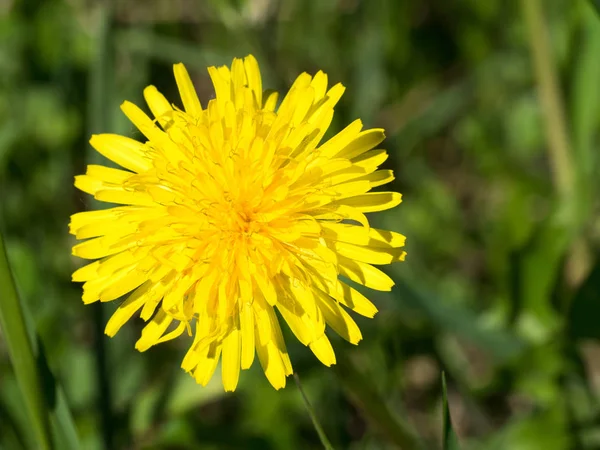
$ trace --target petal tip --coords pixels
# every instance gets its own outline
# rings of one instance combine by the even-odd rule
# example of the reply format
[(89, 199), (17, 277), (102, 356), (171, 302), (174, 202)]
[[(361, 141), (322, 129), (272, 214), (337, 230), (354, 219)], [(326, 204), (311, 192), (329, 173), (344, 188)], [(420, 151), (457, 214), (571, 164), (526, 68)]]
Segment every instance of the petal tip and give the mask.
[(153, 85), (149, 85), (145, 87), (143, 91), (144, 95), (149, 92), (156, 92), (159, 90)]

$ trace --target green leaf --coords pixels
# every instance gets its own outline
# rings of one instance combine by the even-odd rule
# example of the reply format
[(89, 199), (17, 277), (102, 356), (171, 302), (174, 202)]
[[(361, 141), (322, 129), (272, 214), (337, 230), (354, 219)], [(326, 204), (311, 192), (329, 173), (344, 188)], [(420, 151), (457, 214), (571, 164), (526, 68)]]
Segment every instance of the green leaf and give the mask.
[(0, 236), (0, 323), (17, 379), (31, 423), (32, 430), (36, 437), (37, 443), (40, 449), (47, 450), (54, 448), (50, 429), (50, 412), (42, 384), (42, 378), (38, 370), (36, 360), (36, 351), (33, 347), (27, 328), (23, 309), (16, 288), (6, 253), (1, 233)]
[(56, 392), (56, 404), (51, 414), (51, 423), (53, 432), (55, 437), (56, 447), (60, 449), (69, 450), (77, 450), (81, 448), (78, 435), (77, 429), (75, 425), (74, 419), (68, 406), (66, 397), (61, 386), (57, 384), (54, 388)]
[(39, 448), (46, 449), (76, 450), (80, 448), (76, 428), (62, 389), (56, 380), (48, 364), (40, 339), (34, 331), (27, 329), (32, 322), (26, 305), (20, 302), (0, 232), (0, 328), (2, 329), (13, 364), (15, 373), (36, 439)]
[(2, 238), (0, 233), (0, 302), (0, 327), (3, 331), (14, 368), (15, 373), (29, 417), (29, 426), (33, 425), (34, 434), (39, 448), (56, 448), (68, 450), (76, 450), (80, 448), (77, 431), (63, 391), (51, 371), (41, 341), (35, 332), (28, 329), (28, 324), (33, 323), (26, 305), (21, 302), (14, 283)]
[(448, 406), (447, 393), (447, 387), (445, 374), (446, 373), (442, 372), (442, 391), (443, 413), (443, 450), (459, 450), (460, 448), (457, 437), (453, 429), (451, 420), (450, 411)]

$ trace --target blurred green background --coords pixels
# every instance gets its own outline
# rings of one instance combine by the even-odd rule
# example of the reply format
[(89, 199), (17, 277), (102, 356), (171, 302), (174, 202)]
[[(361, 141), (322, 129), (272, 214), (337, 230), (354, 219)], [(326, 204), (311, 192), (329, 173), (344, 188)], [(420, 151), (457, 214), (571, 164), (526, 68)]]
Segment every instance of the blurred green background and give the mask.
[[(83, 307), (80, 286), (70, 282), (71, 272), (83, 262), (69, 256), (74, 240), (66, 230), (71, 213), (98, 206), (73, 187), (73, 176), (84, 172), (86, 164), (104, 162), (86, 143), (91, 133), (108, 132), (139, 136), (117, 107), (125, 98), (143, 105), (142, 88), (152, 83), (178, 103), (171, 64), (182, 61), (187, 65), (204, 105), (213, 94), (206, 68), (253, 52), (260, 64), (266, 86), (284, 91), (300, 72), (322, 70), (347, 87), (331, 127), (336, 131), (359, 116), (367, 126), (384, 126), (390, 158), (384, 167), (395, 171), (394, 189), (405, 195), (399, 208), (372, 217), (372, 223), (407, 235), (407, 262), (385, 268), (398, 284), (392, 293), (368, 292), (381, 311), (373, 320), (357, 318), (365, 339), (356, 347), (336, 339), (337, 369), (324, 368), (296, 339), (287, 339), (292, 361), (328, 438), (336, 449), (399, 449), (414, 434), (425, 448), (442, 448), (442, 369), (448, 377), (448, 399), (454, 427), (464, 450), (600, 449), (600, 265), (595, 265), (600, 242), (599, 173), (600, 87), (600, 20), (592, 3), (581, 0), (226, 0), (117, 0), (1, 0), (0, 7), (0, 225), (22, 302), (43, 347), (47, 366), (41, 377), (51, 405), (66, 398), (82, 449), (294, 449), (322, 448), (292, 378), (283, 391), (272, 390), (257, 364), (242, 376), (236, 393), (224, 394), (218, 374), (206, 389), (199, 386), (178, 367), (187, 344), (185, 338), (138, 353), (132, 348), (142, 326), (141, 320), (129, 322), (113, 340), (103, 335), (104, 324), (117, 303)], [(38, 448), (0, 329), (0, 449)]]

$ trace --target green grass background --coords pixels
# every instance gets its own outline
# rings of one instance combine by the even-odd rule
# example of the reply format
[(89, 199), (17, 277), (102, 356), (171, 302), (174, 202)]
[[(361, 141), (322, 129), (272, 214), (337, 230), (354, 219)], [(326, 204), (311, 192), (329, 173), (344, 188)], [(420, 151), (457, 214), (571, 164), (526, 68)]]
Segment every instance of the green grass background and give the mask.
[[(204, 105), (214, 94), (205, 68), (253, 53), (260, 63), (265, 85), (283, 92), (300, 72), (324, 70), (332, 83), (340, 81), (348, 88), (337, 109), (332, 128), (335, 132), (359, 116), (368, 127), (385, 127), (390, 158), (383, 168), (395, 170), (394, 188), (405, 196), (397, 209), (372, 216), (372, 223), (407, 235), (407, 261), (385, 268), (398, 284), (391, 293), (368, 293), (381, 311), (373, 320), (357, 319), (365, 338), (358, 347), (334, 338), (339, 363), (336, 369), (325, 368), (296, 340), (287, 338), (291, 359), (324, 430), (335, 449), (415, 448), (441, 448), (443, 407), (441, 372), (447, 373), (449, 410), (462, 449), (494, 450), (600, 449), (600, 265), (596, 264), (599, 242), (600, 19), (591, 0), (207, 0), (8, 0), (0, 2), (0, 226), (28, 324), (57, 449), (302, 449), (323, 448), (292, 378), (284, 390), (274, 392), (257, 365), (242, 375), (236, 394), (224, 394), (218, 374), (206, 389), (196, 385), (178, 366), (188, 343), (184, 338), (140, 354), (132, 348), (143, 324), (132, 320), (113, 340), (103, 335), (104, 324), (117, 303), (83, 307), (80, 286), (70, 282), (70, 275), (82, 262), (69, 255), (74, 239), (66, 232), (70, 214), (98, 206), (72, 186), (73, 176), (84, 172), (86, 164), (104, 162), (86, 143), (91, 133), (110, 132), (139, 136), (117, 107), (125, 98), (143, 105), (142, 88), (152, 83), (178, 104), (171, 65), (181, 61), (187, 65)], [(40, 449), (10, 358), (8, 342), (0, 332), (0, 449)], [(0, 289), (0, 302), (6, 306), (10, 292)]]

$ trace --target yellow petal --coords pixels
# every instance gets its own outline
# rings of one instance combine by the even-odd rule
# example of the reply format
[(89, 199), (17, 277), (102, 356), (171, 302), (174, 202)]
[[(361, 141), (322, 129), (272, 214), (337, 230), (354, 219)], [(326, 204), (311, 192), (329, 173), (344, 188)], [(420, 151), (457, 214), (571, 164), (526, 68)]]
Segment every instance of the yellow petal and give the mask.
[(189, 114), (195, 117), (201, 116), (202, 112), (201, 104), (198, 97), (195, 89), (186, 68), (181, 62), (177, 64), (174, 64), (173, 68), (176, 81), (185, 110)]
[(249, 303), (244, 303), (240, 316), (242, 346), (241, 353), (241, 369), (249, 369), (253, 364), (255, 353), (255, 333), (254, 329), (255, 325), (252, 307)]
[(117, 184), (121, 184), (123, 183), (134, 175), (130, 172), (98, 165), (88, 165), (86, 173), (89, 177), (94, 178), (103, 182)]
[(180, 278), (174, 282), (174, 286), (172, 290), (164, 297), (162, 305), (163, 308), (168, 311), (179, 303), (182, 303), (186, 294), (191, 287), (194, 286), (197, 280), (188, 275), (187, 275)]
[(100, 293), (100, 300), (103, 302), (114, 300), (130, 292), (140, 286), (148, 280), (148, 274), (142, 270), (138, 270), (136, 266), (134, 269), (125, 268), (116, 273), (111, 276), (110, 281), (105, 282), (105, 288)]
[(298, 93), (303, 89), (309, 86), (312, 78), (307, 72), (303, 72), (296, 78), (285, 97), (283, 99), (278, 111), (278, 118), (283, 117), (287, 119), (286, 115), (293, 112), (295, 106), (297, 101), (300, 100)]
[(327, 241), (330, 248), (341, 255), (354, 260), (371, 264), (382, 265), (404, 260), (406, 253), (402, 250), (398, 248), (391, 248), (361, 246), (352, 244), (347, 242), (331, 241)]
[(287, 300), (278, 302), (277, 307), (282, 316), (298, 340), (304, 345), (308, 345), (318, 339), (324, 333), (324, 327), (315, 322), (305, 311), (297, 301), (286, 299)]
[(74, 183), (75, 187), (82, 191), (87, 193), (93, 195), (99, 190), (103, 188), (104, 184), (99, 180), (86, 175), (79, 175), (75, 177)]
[(322, 335), (318, 340), (310, 344), (310, 348), (320, 361), (326, 366), (330, 366), (336, 363), (335, 354), (330, 342), (326, 335)]
[(118, 207), (101, 210), (82, 212), (71, 215), (69, 226), (69, 232), (72, 234), (76, 234), (79, 229), (84, 226), (113, 220), (126, 213), (139, 211), (139, 208), (133, 207)]
[(341, 304), (347, 307), (357, 313), (366, 317), (372, 318), (378, 311), (374, 304), (362, 294), (353, 288), (338, 280), (335, 288), (327, 290), (330, 295)]
[(238, 328), (232, 328), (228, 335), (224, 338), (222, 346), (222, 355), (223, 359), (222, 364), (222, 380), (225, 391), (234, 391), (236, 388), (239, 380), (241, 344), (241, 334)]
[(338, 268), (341, 275), (353, 281), (370, 288), (382, 291), (390, 291), (395, 284), (392, 279), (380, 270), (374, 267), (369, 264), (353, 260), (339, 255), (339, 261)]
[[(357, 208), (343, 204), (333, 203), (326, 205), (322, 208), (311, 211), (306, 211), (318, 219), (339, 221), (349, 219), (357, 222), (367, 229), (370, 227), (367, 217)], [(343, 200), (345, 203), (348, 199)]]
[(357, 344), (363, 338), (359, 328), (352, 318), (334, 301), (327, 294), (317, 296), (318, 298), (319, 306), (323, 312), (328, 325), (342, 337), (353, 344)]
[[(313, 104), (314, 96), (314, 89), (309, 86), (301, 90), (298, 94), (298, 99), (295, 105), (293, 114), (290, 123), (291, 121), (292, 126), (299, 126), (303, 123), (306, 116), (310, 109)], [(307, 127), (307, 130), (313, 128), (311, 127)], [(307, 132), (304, 133), (304, 137)]]
[(172, 321), (173, 319), (161, 309), (157, 313), (153, 319), (146, 325), (142, 331), (142, 335), (135, 344), (136, 349), (141, 352), (148, 350), (151, 346), (155, 345), (160, 338), (164, 333)]
[[(348, 167), (337, 171), (333, 173), (328, 176), (324, 176), (321, 182), (326, 183), (326, 186), (333, 186), (353, 180), (358, 179), (366, 174), (366, 171), (362, 168), (357, 166), (353, 166), (349, 160), (343, 159), (337, 159), (348, 163)], [(331, 161), (336, 161), (335, 159)]]
[(403, 247), (405, 243), (405, 236), (395, 232), (373, 228), (367, 229), (361, 226), (343, 223), (321, 223), (322, 235), (325, 239), (334, 240), (351, 243), (362, 246), (390, 248), (394, 248)]
[(335, 193), (336, 202), (341, 203), (344, 198), (352, 197), (368, 192), (372, 187), (370, 182), (366, 180), (354, 180), (349, 182), (337, 185), (332, 187), (331, 191)]
[(348, 159), (352, 159), (370, 150), (380, 143), (385, 139), (384, 129), (371, 129), (362, 132), (355, 137), (352, 141), (342, 149), (334, 156)]
[(359, 134), (362, 127), (362, 123), (358, 118), (336, 135), (330, 139), (318, 149), (319, 153), (325, 157), (332, 158), (353, 141)]
[[(187, 372), (192, 371), (196, 366), (202, 354), (196, 346), (200, 340), (208, 334), (211, 326), (211, 322), (208, 317), (204, 316), (204, 317), (196, 319), (195, 324), (194, 340), (185, 355), (183, 359), (181, 367)], [(207, 350), (206, 345), (201, 350)]]
[(135, 290), (119, 307), (113, 314), (106, 325), (105, 332), (108, 336), (113, 337), (119, 330), (142, 306), (151, 294), (151, 283), (147, 282)]
[(286, 371), (282, 360), (281, 355), (276, 346), (273, 342), (269, 342), (267, 345), (257, 344), (257, 351), (260, 362), (266, 377), (273, 387), (278, 390), (286, 386)]
[(128, 205), (143, 206), (156, 206), (157, 204), (147, 192), (125, 190), (119, 187), (111, 188), (103, 187), (94, 194), (94, 196), (97, 200), (112, 203)]
[[(216, 95), (216, 103), (222, 112), (224, 110), (224, 105), (231, 100), (230, 77), (230, 73), (228, 67), (209, 67), (208, 69), (209, 75), (214, 86)], [(209, 110), (210, 108), (210, 102), (209, 104)]]
[(152, 316), (164, 294), (170, 290), (172, 286), (172, 278), (166, 277), (162, 280), (157, 281), (152, 279), (150, 275), (150, 280), (154, 283), (149, 292), (145, 303), (142, 309), (140, 316), (144, 321), (148, 321)]
[(157, 340), (156, 344), (162, 343), (176, 338), (180, 336), (186, 328), (187, 324), (186, 322), (180, 322), (178, 326), (176, 328), (169, 332), (165, 334), (160, 338)]
[(137, 173), (142, 173), (150, 169), (152, 166), (150, 161), (146, 155), (146, 151), (144, 145), (137, 141), (126, 137), (114, 134), (100, 134), (91, 136), (90, 143), (96, 150), (104, 156), (125, 168)]
[(105, 222), (99, 222), (91, 223), (88, 225), (83, 226), (76, 231), (76, 238), (82, 240), (102, 236), (112, 235), (115, 236), (122, 236), (124, 237), (133, 233), (137, 230), (137, 224), (130, 222), (126, 222), (118, 220), (108, 220)]
[(109, 279), (109, 277), (98, 277), (88, 281), (84, 283), (83, 288), (82, 300), (84, 304), (89, 304), (100, 300), (100, 292), (104, 289), (104, 285)]
[(152, 113), (163, 129), (167, 129), (169, 124), (173, 122), (173, 109), (171, 105), (164, 96), (164, 95), (157, 90), (156, 87), (151, 85), (145, 88), (143, 94), (146, 101)]
[(406, 237), (402, 234), (391, 231), (371, 228), (369, 234), (369, 241), (367, 245), (375, 247), (402, 247), (405, 245)]
[[(345, 91), (345, 87), (341, 83), (337, 83), (327, 91), (326, 95), (322, 98), (315, 96), (315, 103), (309, 114), (310, 116), (307, 120), (311, 123), (317, 124), (317, 122), (322, 120), (329, 121), (331, 119), (325, 119), (324, 116), (333, 114), (333, 109), (340, 99)], [(319, 80), (313, 84), (311, 81), (311, 86), (317, 90), (317, 95), (320, 94)], [(315, 78), (320, 74), (318, 72)]]
[(379, 170), (364, 176), (357, 180), (362, 180), (369, 181), (371, 188), (380, 186), (388, 183), (394, 180), (395, 178), (393, 174), (393, 171), (389, 170)]
[(372, 192), (340, 200), (340, 203), (346, 206), (352, 207), (359, 211), (364, 213), (375, 212), (389, 209), (394, 207), (401, 203), (402, 199), (401, 194), (394, 192)]
[(327, 107), (333, 108), (338, 102), (342, 96), (345, 91), (345, 87), (341, 83), (337, 83), (328, 90), (327, 95), (328, 100), (327, 101)]
[(162, 150), (164, 156), (174, 163), (178, 163), (182, 158), (182, 153), (180, 148), (170, 138), (168, 134), (158, 128), (154, 123), (141, 109), (131, 102), (126, 101), (121, 104), (121, 110), (149, 141)]
[(132, 250), (124, 251), (115, 255), (106, 258), (101, 261), (97, 271), (98, 276), (102, 277), (114, 275), (114, 273), (124, 268), (130, 267), (131, 268), (135, 266), (140, 260), (145, 259), (148, 254), (148, 249), (143, 249), (139, 248), (134, 251)]
[(256, 103), (257, 110), (262, 106), (262, 83), (260, 71), (257, 61), (253, 55), (249, 55), (244, 58), (244, 66), (248, 82), (248, 86), (251, 90), (254, 96)]
[(135, 242), (120, 243), (122, 239), (118, 236), (104, 236), (102, 237), (94, 238), (76, 245), (72, 248), (72, 254), (79, 257), (87, 259), (96, 259), (115, 254), (128, 249), (134, 246)]
[(97, 271), (100, 265), (100, 261), (96, 261), (86, 265), (82, 267), (75, 271), (72, 275), (72, 281), (77, 282), (84, 282), (92, 279), (97, 276)]
[(387, 160), (388, 154), (385, 150), (381, 149), (374, 149), (366, 152), (352, 159), (352, 163), (357, 166), (361, 167), (369, 171), (373, 170)]
[(222, 348), (220, 344), (216, 343), (212, 343), (211, 345), (207, 346), (200, 358), (194, 372), (194, 377), (197, 383), (203, 386), (207, 385), (211, 379), (215, 371), (222, 352)]
[(278, 96), (278, 92), (272, 91), (265, 91), (263, 97), (265, 97), (263, 108), (264, 109), (268, 111), (274, 111), (277, 104)]
[(274, 285), (272, 281), (265, 275), (261, 269), (260, 269), (253, 273), (254, 280), (257, 286), (264, 297), (267, 300), (268, 304), (274, 306), (277, 302), (278, 295)]
[[(285, 344), (279, 323), (277, 317), (273, 308), (269, 306), (266, 309), (267, 315), (268, 313), (270, 323), (270, 327), (272, 334), (272, 338), (271, 343), (275, 344), (276, 347), (281, 359), (284, 368), (285, 376), (293, 374), (291, 363)], [(258, 324), (261, 326), (263, 324)]]

